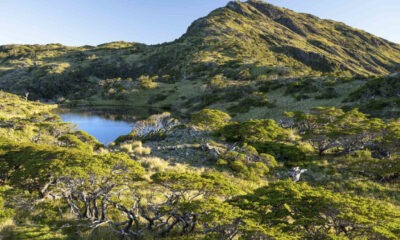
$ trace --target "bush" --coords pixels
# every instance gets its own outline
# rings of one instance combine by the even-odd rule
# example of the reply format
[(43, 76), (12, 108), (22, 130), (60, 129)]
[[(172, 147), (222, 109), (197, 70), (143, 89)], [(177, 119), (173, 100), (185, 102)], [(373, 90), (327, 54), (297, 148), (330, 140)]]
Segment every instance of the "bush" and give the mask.
[(339, 93), (337, 92), (335, 88), (331, 87), (329, 87), (326, 89), (320, 94), (315, 97), (315, 99), (330, 99), (339, 97)]
[(250, 163), (248, 166), (249, 169), (251, 174), (254, 175), (258, 176), (262, 176), (266, 175), (269, 171), (269, 169), (267, 165), (261, 162), (252, 162), (254, 163)]
[(230, 167), (233, 171), (239, 173), (239, 175), (248, 175), (246, 176), (250, 175), (247, 167), (242, 161), (238, 160), (235, 160), (231, 162)]
[(261, 155), (260, 153), (260, 157), (264, 163), (266, 163), (270, 168), (277, 167), (278, 165), (278, 164), (274, 156), (266, 153), (262, 153)]
[(134, 131), (132, 131), (132, 132), (126, 135), (122, 135), (117, 138), (114, 142), (114, 143), (118, 145), (122, 143), (127, 141), (134, 140), (137, 138), (137, 133)]
[(278, 126), (274, 120), (268, 119), (270, 120), (252, 120), (244, 122), (238, 123), (232, 123), (222, 128), (219, 132), (220, 135), (229, 141), (235, 142), (240, 141), (252, 143), (274, 141), (282, 141), (288, 139), (289, 135), (289, 131)]
[(289, 84), (286, 89), (285, 94), (290, 95), (296, 94), (299, 95), (303, 95), (306, 93), (313, 93), (318, 91), (319, 90), (317, 86), (315, 86), (312, 79), (300, 79), (290, 84)]
[(199, 112), (195, 114), (192, 115), (191, 122), (192, 124), (200, 127), (204, 129), (215, 130), (220, 128), (224, 126), (230, 121), (231, 117), (226, 113), (219, 110), (213, 109), (204, 109)]
[(293, 145), (283, 143), (271, 142), (258, 143), (254, 144), (259, 153), (266, 153), (274, 156), (278, 159), (285, 162), (286, 165), (289, 166), (295, 165), (302, 161), (306, 160), (306, 154), (303, 149)]
[[(217, 160), (216, 165), (220, 167), (229, 169), (235, 174), (240, 177), (249, 179), (256, 180), (266, 175), (270, 171), (266, 158), (258, 154), (257, 150), (253, 147), (249, 145), (245, 144), (237, 151), (230, 151), (223, 154), (220, 159)], [(277, 165), (273, 156), (267, 157), (274, 160), (275, 162), (271, 162), (270, 166)]]
[(216, 90), (226, 87), (226, 82), (225, 77), (221, 74), (217, 74), (219, 75), (216, 75), (210, 80), (209, 85), (211, 89)]
[(67, 134), (58, 138), (58, 142), (59, 141), (61, 146), (70, 148), (89, 149), (90, 149), (90, 145), (88, 145), (82, 142), (77, 136), (71, 134)]
[(138, 78), (138, 79), (140, 87), (144, 89), (152, 89), (157, 87), (158, 85), (155, 81), (154, 83), (155, 78), (153, 77), (151, 77), (143, 75)]

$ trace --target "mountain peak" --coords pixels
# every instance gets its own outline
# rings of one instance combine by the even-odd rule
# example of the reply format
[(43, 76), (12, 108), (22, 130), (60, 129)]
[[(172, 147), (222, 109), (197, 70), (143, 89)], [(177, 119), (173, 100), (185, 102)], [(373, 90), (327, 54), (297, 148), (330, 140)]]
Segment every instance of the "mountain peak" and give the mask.
[[(270, 67), (282, 66), (295, 71), (300, 75), (309, 74), (314, 71), (321, 72), (333, 72), (348, 71), (352, 74), (370, 75), (390, 73), (393, 65), (400, 62), (400, 46), (368, 33), (348, 26), (342, 23), (329, 20), (324, 20), (310, 14), (297, 13), (288, 9), (278, 7), (261, 0), (250, 0), (245, 2), (237, 1), (231, 1), (224, 7), (213, 11), (209, 15), (194, 22), (183, 38), (202, 42), (203, 48), (210, 52), (218, 52), (219, 61), (224, 61), (230, 58), (239, 58), (241, 62), (251, 63), (258, 65), (263, 64)], [(216, 41), (223, 45), (222, 47), (214, 45)], [(221, 55), (226, 57), (222, 60)]]
[[(138, 78), (142, 76), (163, 76), (160, 81), (172, 81), (182, 79), (209, 79), (219, 74), (230, 80), (263, 80), (309, 76), (334, 75), (334, 76), (379, 75), (389, 74), (400, 65), (400, 46), (368, 33), (331, 20), (323, 20), (309, 14), (302, 14), (261, 1), (250, 0), (245, 2), (233, 1), (192, 23), (185, 35), (173, 42), (150, 46), (135, 43), (115, 42), (100, 45), (96, 47), (79, 47), (70, 48), (57, 45), (37, 46), (17, 45), (0, 47), (0, 87), (24, 92), (28, 82), (46, 78), (49, 86), (38, 84), (37, 96), (48, 98), (57, 96), (67, 88), (74, 92), (85, 80), (89, 87), (97, 79)], [(78, 84), (73, 84), (65, 78), (77, 80)], [(93, 94), (89, 90), (82, 94)], [(57, 77), (58, 82), (52, 80)]]
[(249, 0), (245, 2), (237, 1), (232, 1), (227, 4), (226, 8), (230, 9), (239, 13), (243, 13), (246, 12), (247, 14), (254, 13), (261, 13), (269, 17), (273, 18), (283, 13), (283, 12), (280, 7), (278, 7), (261, 0)]

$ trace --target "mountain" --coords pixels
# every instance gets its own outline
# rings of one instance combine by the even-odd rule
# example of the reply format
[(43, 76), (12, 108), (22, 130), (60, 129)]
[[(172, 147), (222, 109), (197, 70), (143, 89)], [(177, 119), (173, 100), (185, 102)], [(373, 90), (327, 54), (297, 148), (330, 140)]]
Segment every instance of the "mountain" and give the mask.
[[(400, 101), (399, 46), (346, 25), (304, 14), (300, 14), (259, 1), (233, 2), (194, 22), (183, 36), (174, 42), (150, 46), (138, 43), (114, 42), (96, 46), (68, 47), (58, 44), (0, 46), (0, 239), (307, 239), (400, 239)], [(59, 106), (31, 100), (49, 100), (70, 106), (87, 106), (83, 110), (107, 109), (130, 110), (129, 119), (135, 121), (130, 132), (117, 138), (106, 146), (73, 124), (63, 122), (55, 112)], [(111, 131), (97, 119), (87, 119), (93, 127)], [(138, 106), (144, 106), (146, 117), (136, 111)], [(120, 117), (109, 117), (116, 121)]]
[(237, 1), (229, 3), (226, 7), (216, 10), (207, 16), (194, 22), (183, 37), (186, 42), (201, 42), (201, 48), (196, 51), (202, 54), (208, 54), (220, 64), (235, 63), (241, 65), (246, 63), (254, 66), (274, 68), (278, 65), (288, 68), (296, 74), (309, 74), (313, 71), (320, 72), (334, 72), (344, 69), (357, 74), (385, 74), (391, 71), (392, 67), (400, 61), (400, 46), (362, 31), (350, 27), (342, 23), (320, 19), (310, 14), (301, 14), (260, 1), (251, 0), (244, 3)]
[[(10, 45), (0, 46), (0, 89), (19, 94), (30, 92), (30, 99), (47, 99), (68, 102), (79, 100), (77, 104), (90, 101), (94, 104), (116, 101), (122, 101), (128, 105), (150, 105), (157, 104), (168, 109), (200, 109), (214, 104), (218, 108), (234, 108), (233, 103), (237, 98), (233, 99), (229, 96), (244, 96), (259, 90), (253, 87), (263, 85), (271, 80), (301, 79), (309, 77), (324, 79), (332, 77), (353, 78), (361, 79), (370, 76), (382, 76), (398, 70), (400, 61), (400, 45), (388, 41), (365, 32), (331, 20), (324, 20), (308, 14), (298, 13), (260, 1), (251, 0), (246, 2), (232, 1), (224, 7), (215, 10), (205, 17), (194, 21), (183, 36), (172, 42), (156, 45), (147, 45), (138, 43), (114, 42), (95, 46), (69, 47), (58, 44), (38, 45)], [(215, 90), (208, 95), (202, 90), (211, 88)], [(252, 101), (259, 102), (260, 94), (255, 92), (257, 99)]]

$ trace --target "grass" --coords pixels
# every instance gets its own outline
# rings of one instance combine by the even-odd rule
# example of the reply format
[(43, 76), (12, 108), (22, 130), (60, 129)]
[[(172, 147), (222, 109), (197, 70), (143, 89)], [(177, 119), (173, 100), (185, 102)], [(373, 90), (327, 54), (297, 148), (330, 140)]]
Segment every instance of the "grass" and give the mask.
[[(364, 85), (366, 81), (358, 80), (332, 79), (335, 74), (388, 74), (387, 63), (400, 61), (400, 51), (398, 46), (338, 23), (318, 19), (279, 8), (274, 9), (290, 20), (289, 24), (273, 17), (267, 17), (265, 12), (253, 5), (255, 0), (248, 3), (235, 2), (246, 14), (228, 8), (216, 10), (206, 18), (208, 24), (193, 24), (188, 33), (175, 42), (153, 46), (147, 46), (121, 42), (108, 43), (94, 48), (72, 48), (60, 46), (13, 46), (12, 50), (19, 50), (22, 54), (8, 57), (7, 53), (2, 53), (0, 68), (1, 83), (13, 91), (23, 93), (27, 86), (38, 87), (37, 81), (47, 77), (48, 88), (57, 83), (65, 83), (65, 79), (83, 89), (78, 94), (67, 92), (68, 88), (51, 90), (49, 97), (67, 97), (72, 106), (146, 108), (167, 109), (177, 115), (187, 116), (203, 108), (230, 109), (234, 121), (264, 118), (280, 119), (286, 111), (307, 111), (318, 106), (344, 107), (348, 103), (343, 103), (350, 93)], [(154, 190), (160, 186), (151, 186), (151, 174), (168, 171), (200, 174), (210, 171), (216, 171), (216, 167), (201, 158), (206, 154), (199, 143), (212, 139), (217, 141), (214, 145), (229, 148), (229, 144), (216, 137), (201, 135), (198, 139), (191, 137), (179, 137), (153, 143), (128, 142), (120, 145), (120, 150), (128, 153), (146, 169), (143, 192), (161, 200), (162, 194)], [(384, 200), (398, 205), (398, 184), (383, 184), (358, 176), (357, 166), (351, 166), (351, 157), (345, 158), (335, 156), (329, 152), (322, 159), (310, 150), (306, 159), (294, 163), (310, 170), (303, 178), (310, 184), (352, 195)], [(58, 122), (43, 121), (56, 106), (24, 101), (24, 99), (0, 91), (0, 124), (12, 123), (16, 126), (0, 128), (0, 135), (11, 141), (30, 142), (43, 126), (42, 142), (57, 145), (58, 138), (51, 134), (53, 124), (67, 134), (73, 134), (71, 128)], [(170, 75), (171, 83), (157, 82), (154, 89), (129, 89), (129, 94), (123, 100), (105, 99), (98, 81), (117, 78), (136, 78), (141, 75), (156, 76)], [(62, 231), (43, 224), (34, 224), (29, 219), (22, 224), (7, 218), (0, 226), (0, 239), (66, 239)], [(241, 194), (250, 193), (254, 190), (285, 178), (288, 170), (282, 163), (269, 175), (253, 180), (235, 176), (227, 170), (221, 170), (222, 177), (240, 188)], [(113, 239), (116, 235), (105, 226), (92, 231), (79, 230), (82, 239)], [(209, 89), (209, 80), (218, 74), (224, 74), (226, 86), (216, 89)], [(269, 80), (279, 87), (261, 92), (258, 83)], [(328, 99), (317, 98), (330, 87), (338, 94)], [(94, 93), (83, 98), (79, 95), (89, 87), (95, 89)], [(340, 63), (345, 63), (349, 72), (341, 73), (337, 71)], [(307, 83), (298, 89), (289, 84), (302, 80)], [(29, 51), (22, 53), (24, 47), (35, 49), (37, 56), (31, 57)], [(172, 146), (173, 152), (166, 148), (157, 154), (157, 147)], [(369, 65), (374, 58), (385, 64)], [(304, 90), (309, 82), (316, 90)], [(306, 37), (296, 32), (296, 27), (305, 32)], [(183, 70), (187, 70), (188, 80), (183, 80)], [(274, 103), (274, 105), (260, 107), (260, 103)], [(296, 134), (294, 141), (304, 145)], [(45, 74), (40, 78), (32, 77), (36, 74)], [(356, 159), (366, 163), (372, 159)], [(329, 72), (323, 72), (322, 67), (330, 68)], [(320, 61), (304, 57), (311, 55)], [(378, 41), (380, 47), (374, 46), (374, 41)], [(327, 66), (320, 67), (323, 59)], [(305, 29), (306, 25), (316, 31)], [(313, 76), (306, 79), (298, 76)], [(69, 79), (80, 79), (76, 83)], [(305, 94), (309, 98), (303, 98), (300, 94)], [(41, 215), (33, 211), (30, 215)], [(81, 86), (86, 80), (87, 85)]]
[[(71, 100), (89, 99), (92, 104), (105, 104), (97, 94), (103, 89), (92, 79), (105, 80), (119, 77), (136, 79), (140, 76), (161, 77), (168, 75), (168, 80), (177, 84), (169, 86), (161, 86), (153, 91), (141, 90), (127, 99), (133, 106), (147, 106), (149, 99), (154, 99), (158, 95), (167, 95), (166, 99), (153, 103), (156, 107), (175, 106), (184, 97), (196, 97), (200, 95), (203, 84), (202, 80), (211, 78), (218, 74), (223, 74), (229, 79), (242, 81), (305, 76), (337, 75), (343, 72), (339, 66), (343, 63), (349, 75), (382, 75), (390, 73), (393, 63), (400, 62), (400, 47), (394, 44), (337, 22), (322, 20), (312, 16), (297, 13), (262, 3), (246, 2), (235, 2), (208, 15), (204, 20), (211, 24), (201, 24), (202, 20), (194, 22), (187, 33), (174, 42), (150, 46), (135, 43), (115, 42), (100, 45), (96, 47), (68, 47), (57, 44), (47, 45), (15, 45), (3, 46), (0, 56), (1, 86), (8, 91), (20, 93), (30, 88), (35, 99), (55, 99), (62, 97)], [(270, 9), (279, 13), (282, 18), (270, 17), (264, 9)], [(190, 81), (184, 83), (180, 82), (186, 75)], [(43, 83), (52, 90), (43, 91)]]
[(21, 240), (29, 240), (33, 239), (38, 240), (56, 240), (67, 239), (67, 236), (61, 233), (61, 231), (57, 231), (53, 229), (46, 225), (10, 225), (4, 228), (3, 228), (0, 234), (0, 238), (6, 240), (12, 240), (16, 239)]
[[(318, 92), (312, 93), (308, 99), (297, 100), (293, 96), (285, 94), (286, 88), (285, 84), (278, 88), (273, 90), (268, 91), (267, 95), (270, 102), (274, 103), (276, 107), (253, 107), (247, 109), (250, 111), (243, 113), (236, 113), (232, 120), (238, 121), (242, 121), (252, 119), (266, 118), (270, 118), (278, 120), (284, 117), (284, 112), (296, 111), (300, 111), (307, 112), (315, 107), (323, 106), (327, 106), (342, 107), (346, 105), (342, 101), (355, 89), (365, 84), (365, 81), (357, 80), (352, 81), (336, 83), (334, 87), (339, 96), (331, 99), (318, 99), (314, 98), (320, 93)], [(223, 108), (227, 105), (223, 103), (214, 106)], [(274, 80), (277, 81), (285, 81), (283, 80)]]

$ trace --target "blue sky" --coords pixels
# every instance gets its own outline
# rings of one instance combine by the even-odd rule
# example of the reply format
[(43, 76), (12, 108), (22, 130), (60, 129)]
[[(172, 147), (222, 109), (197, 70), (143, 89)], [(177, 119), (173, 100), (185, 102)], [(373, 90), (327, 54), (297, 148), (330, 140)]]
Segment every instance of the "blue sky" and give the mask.
[[(97, 45), (102, 43), (121, 40), (151, 44), (166, 42), (180, 37), (191, 23), (198, 18), (206, 15), (215, 8), (224, 6), (229, 0), (0, 0), (0, 44), (20, 43), (31, 44), (60, 43), (73, 46), (84, 45)], [(336, 20), (372, 33), (400, 44), (400, 0), (268, 0), (273, 4), (289, 8), (296, 11), (310, 13), (320, 17)]]

